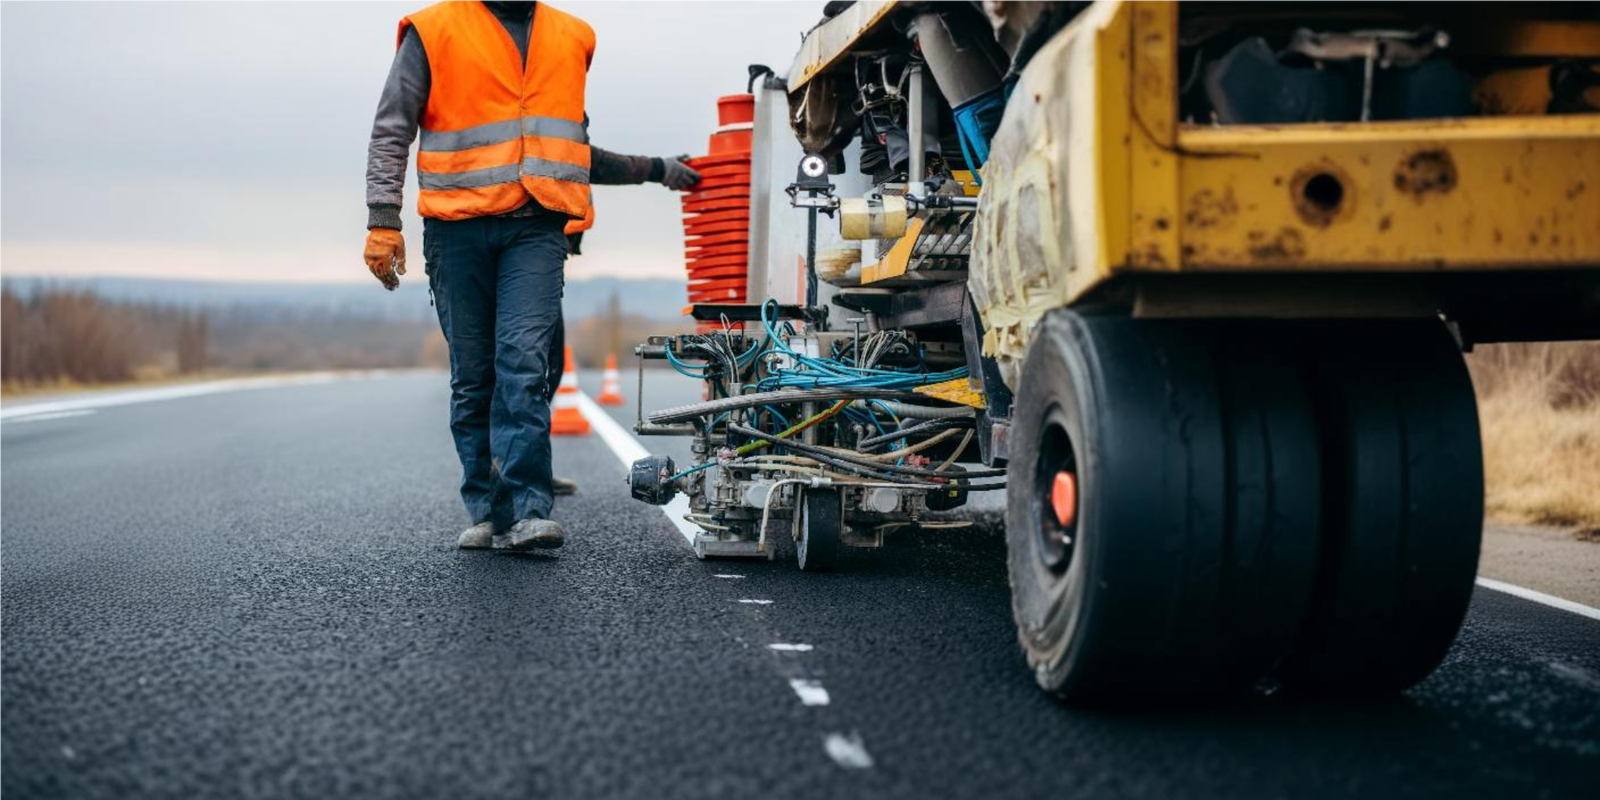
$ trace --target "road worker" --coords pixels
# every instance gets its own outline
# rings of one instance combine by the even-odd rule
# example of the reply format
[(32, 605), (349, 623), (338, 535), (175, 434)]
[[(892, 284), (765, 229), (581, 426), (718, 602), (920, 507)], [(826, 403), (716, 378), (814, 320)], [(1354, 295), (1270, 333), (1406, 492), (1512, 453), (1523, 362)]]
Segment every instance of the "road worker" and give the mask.
[(675, 190), (691, 187), (700, 177), (679, 159), (617, 155), (588, 145), (585, 86), (596, 38), (588, 24), (542, 2), (440, 2), (400, 20), (396, 55), (380, 98), (370, 141), (367, 174), (368, 233), (364, 256), (371, 273), (392, 291), (407, 268), (399, 211), (409, 148), (421, 129), (417, 161), (426, 273), (451, 361), (451, 430), (463, 471), (460, 492), (473, 524), (458, 537), (458, 547), (522, 550), (560, 547), (565, 537), (561, 525), (550, 518), (554, 490), (549, 433), (550, 367), (562, 358), (551, 350), (561, 319), (564, 262), (570, 246), (595, 221), (589, 184), (660, 183)]

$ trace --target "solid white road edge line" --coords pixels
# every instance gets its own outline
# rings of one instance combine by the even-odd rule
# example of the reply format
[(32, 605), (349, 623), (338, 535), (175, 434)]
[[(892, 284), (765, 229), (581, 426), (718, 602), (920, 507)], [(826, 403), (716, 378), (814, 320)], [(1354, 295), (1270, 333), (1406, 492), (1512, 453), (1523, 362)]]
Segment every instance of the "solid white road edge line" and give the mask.
[(1520, 586), (1478, 576), (1476, 582), (1479, 586), (1589, 618), (1600, 621), (1600, 609), (1550, 595)]
[(52, 420), (69, 418), (94, 414), (93, 410), (81, 409), (83, 410), (61, 411), (30, 415), (8, 420), (13, 423), (20, 423)]
[(327, 383), (343, 379), (381, 377), (392, 372), (384, 370), (366, 371), (330, 371), (231, 379), (156, 388), (100, 393), (91, 393), (86, 396), (18, 405), (0, 406), (0, 420), (34, 416), (53, 413), (110, 407), (246, 390)]
[[(649, 455), (649, 451), (631, 434), (602, 409), (585, 393), (580, 391), (577, 398), (579, 409), (588, 420), (594, 430), (619, 459), (626, 470), (636, 461)], [(671, 501), (660, 508), (692, 548), (699, 528), (684, 518), (689, 511), (689, 503), (687, 495), (679, 493)]]
[(819, 680), (803, 679), (791, 679), (789, 682), (791, 687), (795, 692), (804, 706), (810, 707), (829, 706), (830, 698), (828, 693)]

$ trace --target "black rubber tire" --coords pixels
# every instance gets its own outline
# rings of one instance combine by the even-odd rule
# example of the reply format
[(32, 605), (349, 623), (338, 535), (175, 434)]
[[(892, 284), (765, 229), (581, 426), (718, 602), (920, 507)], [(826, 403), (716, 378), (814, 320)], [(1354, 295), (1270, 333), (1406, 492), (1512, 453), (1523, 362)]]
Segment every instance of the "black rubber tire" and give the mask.
[[(1167, 695), (1244, 689), (1270, 673), (1291, 649), (1307, 611), (1316, 567), (1320, 456), (1306, 383), (1288, 348), (1265, 345), (1242, 326), (1090, 317), (1061, 309), (1040, 322), (1022, 370), (1011, 429), (1007, 516), (1008, 562), (1019, 639), (1040, 687), (1076, 703), (1107, 704)], [(1058, 570), (1046, 563), (1054, 517), (1040, 483), (1062, 466), (1049, 464), (1065, 436), (1078, 480), (1079, 511), (1071, 551)]]
[(1460, 627), (1472, 595), (1482, 535), (1483, 511), (1482, 456), (1475, 397), (1459, 347), (1442, 323), (1367, 323), (1357, 332), (1332, 330), (1314, 339), (1326, 478), (1323, 552), (1313, 609), (1283, 676), (1286, 687), (1333, 694), (1390, 693), (1406, 689), (1429, 675), (1443, 659)]
[(796, 559), (801, 571), (821, 571), (830, 569), (837, 563), (842, 547), (841, 541), (844, 524), (842, 497), (838, 489), (804, 489), (800, 503), (799, 538), (796, 544)]

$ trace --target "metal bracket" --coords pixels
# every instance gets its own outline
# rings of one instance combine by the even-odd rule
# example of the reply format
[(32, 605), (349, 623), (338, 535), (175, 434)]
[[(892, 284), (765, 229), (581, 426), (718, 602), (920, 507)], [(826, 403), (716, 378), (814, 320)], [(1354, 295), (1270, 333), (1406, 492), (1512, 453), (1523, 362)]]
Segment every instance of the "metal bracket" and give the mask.
[(1013, 403), (1013, 395), (1001, 378), (996, 360), (982, 355), (982, 342), (983, 334), (981, 318), (971, 298), (967, 295), (961, 319), (962, 340), (970, 377), (977, 380), (985, 398), (986, 407), (978, 416), (978, 438), (982, 460), (987, 466), (1003, 465), (1009, 454), (1008, 440), (1010, 411)]

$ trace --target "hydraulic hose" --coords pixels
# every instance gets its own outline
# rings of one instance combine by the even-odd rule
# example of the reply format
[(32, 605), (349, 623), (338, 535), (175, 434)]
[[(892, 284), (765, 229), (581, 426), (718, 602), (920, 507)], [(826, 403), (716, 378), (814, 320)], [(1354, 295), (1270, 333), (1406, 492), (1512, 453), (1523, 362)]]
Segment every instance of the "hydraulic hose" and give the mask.
[(865, 456), (867, 460), (880, 461), (898, 459), (908, 455), (915, 454), (951, 437), (960, 432), (956, 429), (946, 429), (929, 438), (908, 447), (876, 454)]
[(647, 422), (661, 424), (691, 420), (728, 411), (765, 405), (777, 405), (810, 401), (833, 401), (841, 399), (880, 399), (886, 397), (915, 397), (920, 396), (909, 392), (893, 390), (827, 387), (818, 389), (781, 389), (772, 391), (756, 392), (657, 410), (646, 415)]
[(965, 421), (960, 419), (942, 418), (926, 421), (873, 437), (863, 439), (858, 442), (858, 449), (868, 449), (910, 436), (934, 432), (947, 428), (954, 428), (962, 426)]
[[(922, 468), (885, 464), (860, 456), (848, 455), (843, 452), (783, 439), (736, 423), (730, 423), (728, 429), (730, 433), (764, 440), (774, 444), (781, 444), (825, 463), (849, 464), (857, 470), (862, 469), (920, 477), (947, 478), (950, 474)], [(1005, 476), (1006, 470), (989, 469), (961, 473), (962, 478), (984, 478)], [(927, 482), (933, 486), (942, 486), (946, 484)]]
[[(975, 410), (969, 406), (929, 406), (912, 404), (890, 400), (874, 400), (896, 415), (902, 417), (925, 419), (970, 418), (975, 417)], [(855, 406), (864, 409), (868, 406), (866, 401), (856, 401), (861, 405)]]

